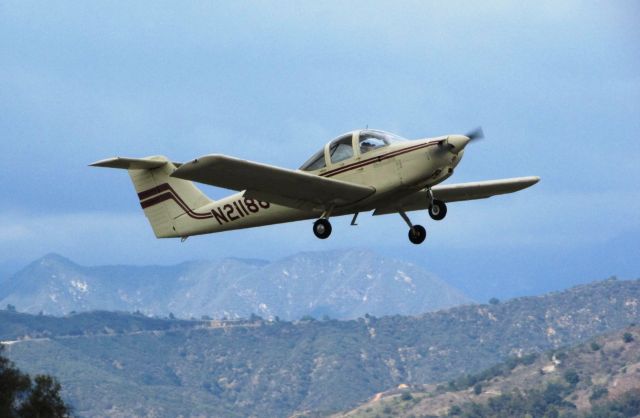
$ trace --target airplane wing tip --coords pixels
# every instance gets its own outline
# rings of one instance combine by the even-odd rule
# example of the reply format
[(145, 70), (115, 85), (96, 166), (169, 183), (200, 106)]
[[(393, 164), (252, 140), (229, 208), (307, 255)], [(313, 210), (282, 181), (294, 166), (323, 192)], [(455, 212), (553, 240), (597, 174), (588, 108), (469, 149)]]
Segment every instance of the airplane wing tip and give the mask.
[(528, 176), (530, 177), (525, 177), (526, 182), (530, 184), (530, 185), (534, 185), (540, 182), (541, 178), (540, 176)]
[(93, 167), (110, 167), (115, 163), (117, 163), (120, 159), (120, 157), (111, 157), (113, 158), (108, 158), (99, 160), (89, 164), (88, 166)]

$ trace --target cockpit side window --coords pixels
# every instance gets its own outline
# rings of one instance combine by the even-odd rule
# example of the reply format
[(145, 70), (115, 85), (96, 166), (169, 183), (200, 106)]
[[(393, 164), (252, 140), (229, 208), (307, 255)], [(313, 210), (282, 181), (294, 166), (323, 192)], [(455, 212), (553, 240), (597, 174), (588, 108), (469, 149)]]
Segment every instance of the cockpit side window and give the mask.
[(375, 133), (361, 133), (359, 140), (360, 148), (360, 153), (364, 154), (375, 149), (389, 145), (388, 141), (380, 135), (376, 135)]
[(300, 170), (307, 171), (312, 171), (320, 169), (326, 167), (324, 155), (324, 149), (322, 149), (316, 153), (306, 162), (301, 166)]
[(331, 162), (335, 164), (339, 162), (350, 158), (354, 155), (352, 143), (352, 134), (347, 135), (333, 142), (330, 146), (329, 151)]

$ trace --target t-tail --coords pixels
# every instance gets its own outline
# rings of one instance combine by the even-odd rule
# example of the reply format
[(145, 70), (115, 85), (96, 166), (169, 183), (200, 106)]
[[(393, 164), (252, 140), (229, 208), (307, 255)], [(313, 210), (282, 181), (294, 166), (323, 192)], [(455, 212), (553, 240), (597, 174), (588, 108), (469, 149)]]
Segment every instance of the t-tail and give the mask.
[(130, 176), (145, 214), (149, 221), (157, 238), (165, 238), (185, 236), (188, 224), (195, 219), (204, 219), (213, 217), (210, 211), (203, 211), (199, 209), (213, 202), (190, 181), (175, 178), (169, 176), (181, 164), (172, 162), (163, 156), (152, 156), (140, 159), (116, 157), (95, 162), (90, 166), (126, 169)]

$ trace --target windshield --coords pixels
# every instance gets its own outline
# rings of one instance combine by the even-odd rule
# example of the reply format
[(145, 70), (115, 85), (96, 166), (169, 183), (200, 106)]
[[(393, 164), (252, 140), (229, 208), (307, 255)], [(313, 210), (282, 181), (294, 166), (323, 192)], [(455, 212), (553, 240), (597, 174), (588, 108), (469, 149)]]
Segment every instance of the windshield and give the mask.
[(308, 160), (300, 167), (300, 170), (307, 171), (312, 171), (320, 169), (326, 167), (324, 155), (324, 148), (317, 152)]

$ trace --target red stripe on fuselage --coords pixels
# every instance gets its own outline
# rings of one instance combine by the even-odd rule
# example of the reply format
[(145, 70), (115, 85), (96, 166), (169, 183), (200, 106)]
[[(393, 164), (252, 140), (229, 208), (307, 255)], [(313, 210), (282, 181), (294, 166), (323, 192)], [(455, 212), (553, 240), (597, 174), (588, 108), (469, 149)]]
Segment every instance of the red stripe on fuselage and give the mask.
[[(212, 218), (214, 214), (208, 213), (199, 213), (195, 212), (188, 206), (167, 182), (156, 187), (139, 193), (138, 195), (143, 197), (148, 200), (141, 201), (142, 208), (145, 209), (168, 200), (172, 200), (181, 207), (188, 216), (195, 219), (203, 219)], [(164, 191), (168, 191), (154, 197), (148, 198)]]
[(428, 146), (437, 145), (439, 141), (427, 142), (429, 143), (420, 144), (395, 151), (375, 157), (370, 158), (366, 160), (354, 163), (335, 169), (326, 172), (320, 175), (326, 177), (331, 177), (337, 174), (339, 174), (368, 165), (410, 152), (416, 150), (428, 147)]

